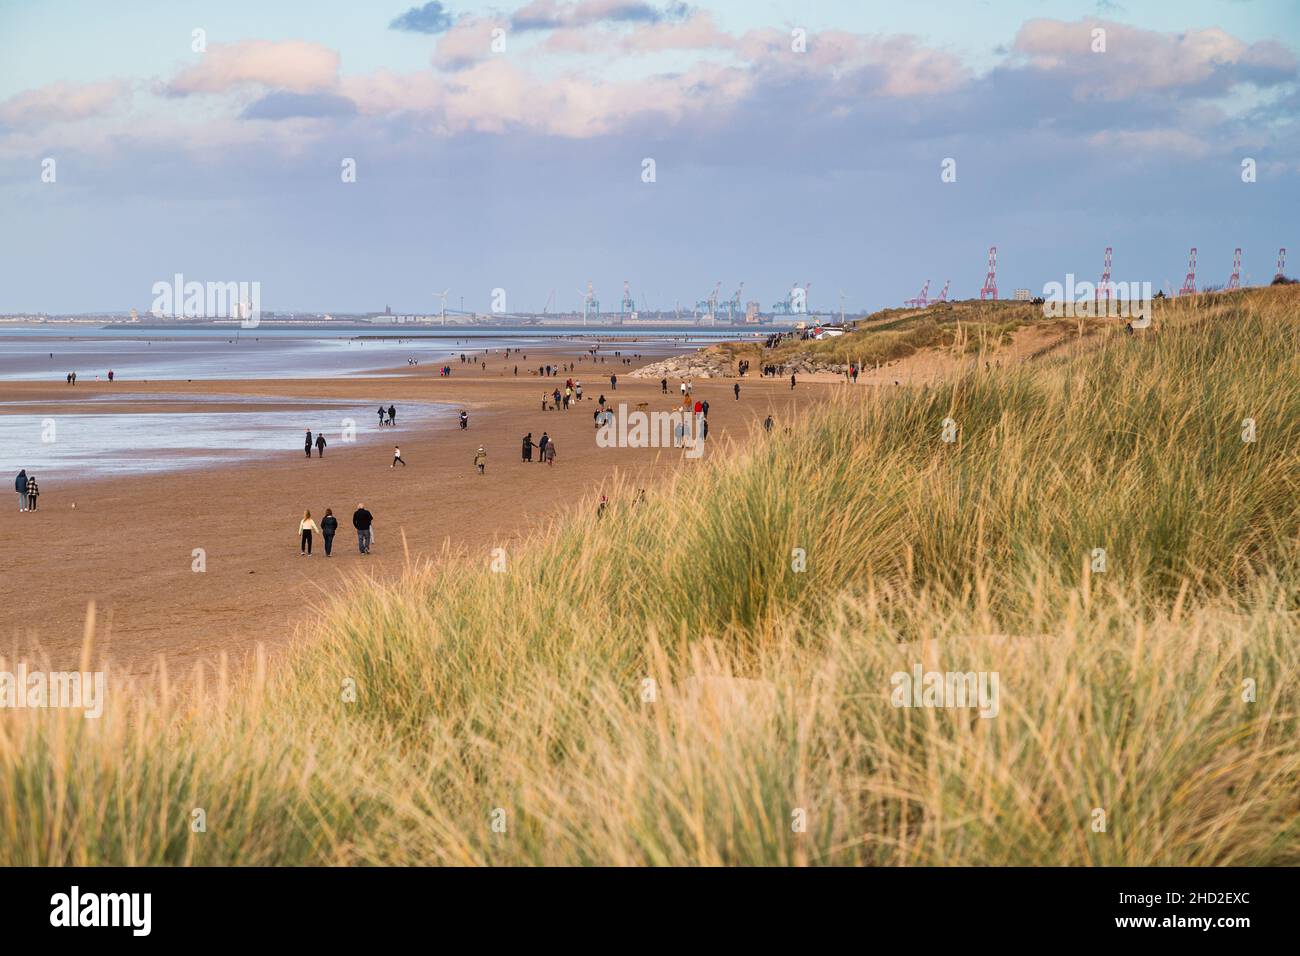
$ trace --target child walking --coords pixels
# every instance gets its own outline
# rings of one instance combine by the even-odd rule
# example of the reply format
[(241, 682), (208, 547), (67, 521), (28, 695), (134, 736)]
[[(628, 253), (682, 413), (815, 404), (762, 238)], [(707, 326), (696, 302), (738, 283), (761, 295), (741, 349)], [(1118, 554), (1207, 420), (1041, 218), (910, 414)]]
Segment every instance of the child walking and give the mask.
[(300, 540), (300, 556), (310, 556), (312, 552), (313, 532), (320, 534), (320, 530), (312, 518), (308, 509), (299, 524)]

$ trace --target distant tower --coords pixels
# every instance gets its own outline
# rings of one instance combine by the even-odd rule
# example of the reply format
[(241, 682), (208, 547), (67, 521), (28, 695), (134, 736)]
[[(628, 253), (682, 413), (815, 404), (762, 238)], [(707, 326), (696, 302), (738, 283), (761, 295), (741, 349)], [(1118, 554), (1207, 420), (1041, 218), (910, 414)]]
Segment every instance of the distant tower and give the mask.
[(1240, 289), (1240, 281), (1242, 249), (1239, 247), (1234, 250), (1233, 270), (1224, 291), (1230, 291)]
[(1112, 248), (1106, 246), (1104, 256), (1104, 269), (1096, 290), (1095, 301), (1099, 303), (1103, 290), (1105, 295), (1107, 314), (1110, 312), (1112, 291), (1111, 284), (1112, 256)]
[(1285, 247), (1281, 247), (1279, 251), (1277, 268), (1277, 272), (1274, 278), (1277, 279), (1285, 278), (1285, 263), (1287, 251)]
[(988, 269), (985, 281), (980, 294), (981, 300), (989, 299), (998, 300), (998, 291), (996, 281), (997, 246), (991, 246), (988, 255)]
[(1197, 248), (1192, 246), (1189, 255), (1189, 260), (1188, 271), (1183, 284), (1178, 294), (1180, 296), (1191, 295), (1195, 295), (1197, 291), (1196, 286), (1196, 270)]
[(946, 303), (951, 279), (945, 281), (943, 288), (938, 298), (934, 301), (938, 303)]

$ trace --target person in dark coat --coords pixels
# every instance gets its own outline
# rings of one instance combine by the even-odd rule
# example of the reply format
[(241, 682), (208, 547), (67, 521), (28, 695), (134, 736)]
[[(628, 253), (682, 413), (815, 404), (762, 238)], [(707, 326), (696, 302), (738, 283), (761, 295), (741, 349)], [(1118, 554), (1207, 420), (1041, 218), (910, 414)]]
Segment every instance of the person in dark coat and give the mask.
[(28, 478), (25, 469), (19, 471), (14, 485), (19, 498), (20, 512), (27, 512), (27, 492)]
[(323, 458), (323, 452), (327, 444), (325, 437), (322, 433), (318, 433), (315, 441), (318, 457)]
[(371, 536), (371, 528), (373, 521), (373, 515), (365, 507), (363, 503), (359, 503), (352, 519), (352, 523), (358, 534), (358, 543), (360, 554), (370, 554)]
[(530, 432), (522, 439), (522, 460), (525, 462), (531, 462), (534, 443)]
[(308, 429), (305, 434), (305, 454), (307, 458), (311, 457), (313, 442), (313, 437), (311, 431)]
[(327, 558), (331, 556), (332, 550), (332, 543), (338, 527), (338, 522), (331, 509), (327, 507), (324, 517), (321, 522), (320, 527), (324, 543), (324, 553)]

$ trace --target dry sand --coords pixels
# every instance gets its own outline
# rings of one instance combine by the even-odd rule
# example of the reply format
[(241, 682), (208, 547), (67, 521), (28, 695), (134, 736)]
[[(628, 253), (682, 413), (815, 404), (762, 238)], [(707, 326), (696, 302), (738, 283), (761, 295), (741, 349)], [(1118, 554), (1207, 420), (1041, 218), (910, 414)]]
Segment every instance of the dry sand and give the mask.
[[(353, 399), (374, 406), (409, 402), (447, 402), (470, 411), (470, 429), (461, 432), (451, 413), (445, 426), (397, 434), (380, 429), (375, 418), (358, 423), (366, 441), (328, 446), (324, 459), (304, 460), (298, 434), (287, 434), (282, 454), (212, 469), (80, 482), (43, 480), (39, 512), (21, 515), (15, 506), (0, 509), (0, 580), (6, 582), (0, 608), (0, 656), (43, 656), (54, 669), (77, 666), (88, 602), (96, 603), (96, 650), (110, 658), (116, 674), (147, 675), (163, 655), (170, 674), (184, 673), (225, 653), (238, 662), (259, 642), (274, 651), (289, 645), (297, 625), (311, 621), (327, 596), (342, 593), (359, 572), (391, 580), (409, 559), (437, 558), (447, 546), (458, 560), (487, 560), (490, 548), (517, 543), (566, 509), (590, 507), (617, 470), (641, 488), (693, 463), (674, 450), (597, 448), (592, 415), (598, 396), (668, 411), (679, 403), (675, 380), (664, 397), (657, 382), (629, 378), (632, 367), (580, 361), (582, 346), (563, 350), (529, 350), (528, 366), (575, 360), (585, 399), (569, 412), (540, 410), (541, 395), (566, 379), (509, 374), (515, 363), (491, 355), (486, 372), (456, 364), (451, 378), (440, 378), (434, 365), (397, 369), (397, 378), (338, 378), (326, 380), (78, 383), (77, 396), (108, 391), (194, 395), (231, 394), (310, 399)], [(783, 420), (838, 386), (828, 383), (803, 383), (792, 393), (786, 379), (744, 378), (741, 401), (733, 400), (731, 379), (696, 380), (696, 397), (710, 401), (710, 444), (715, 454), (728, 438), (743, 440), (768, 412)], [(296, 523), (307, 508), (318, 522), (328, 505), (340, 520), (334, 558), (325, 559), (319, 536), (314, 557), (300, 558)], [(64, 383), (0, 382), (0, 400), (70, 398)], [(521, 463), (520, 438), (531, 430), (535, 441), (546, 430), (558, 443), (554, 466)], [(372, 557), (360, 557), (350, 515), (361, 500), (375, 514), (376, 547)], [(489, 453), (486, 475), (476, 474), (472, 456), (481, 443)], [(408, 467), (390, 468), (393, 439), (399, 440)], [(206, 572), (192, 571), (196, 548), (206, 551)], [(609, 373), (619, 374), (618, 391), (609, 390)]]

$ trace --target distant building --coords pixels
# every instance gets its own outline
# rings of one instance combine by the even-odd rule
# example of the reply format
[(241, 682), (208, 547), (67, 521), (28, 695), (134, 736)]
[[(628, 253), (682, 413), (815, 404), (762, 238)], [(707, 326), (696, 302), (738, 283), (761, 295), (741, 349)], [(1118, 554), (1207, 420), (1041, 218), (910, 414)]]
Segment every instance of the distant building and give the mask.
[(1018, 301), (1030, 301), (1032, 297), (1029, 289), (1018, 288), (1013, 291), (1013, 300)]

